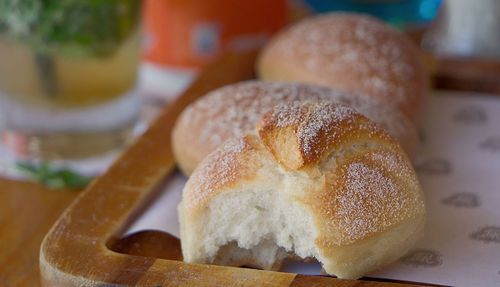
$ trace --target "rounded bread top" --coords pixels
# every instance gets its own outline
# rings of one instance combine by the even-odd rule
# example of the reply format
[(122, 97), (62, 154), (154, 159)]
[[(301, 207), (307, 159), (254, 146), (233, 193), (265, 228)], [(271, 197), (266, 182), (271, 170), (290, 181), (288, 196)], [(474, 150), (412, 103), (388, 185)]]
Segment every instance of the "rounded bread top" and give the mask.
[(223, 87), (207, 94), (186, 108), (177, 120), (173, 133), (173, 145), (174, 153), (181, 167), (186, 174), (190, 174), (196, 165), (206, 156), (225, 141), (231, 138), (241, 136), (248, 132), (253, 131), (257, 122), (262, 115), (278, 104), (289, 103), (296, 101), (333, 101), (349, 105), (364, 115), (378, 123), (402, 144), (405, 149), (410, 153), (418, 139), (415, 127), (404, 115), (379, 101), (366, 96), (321, 86), (301, 83), (277, 83), (254, 81), (248, 81)]
[[(274, 108), (263, 116), (258, 126), (258, 135), (250, 134), (229, 140), (204, 159), (194, 172), (184, 188), (183, 199), (187, 220), (193, 220), (217, 195), (246, 186), (273, 186), (307, 205), (313, 213), (319, 232), (316, 241), (328, 253), (331, 247), (347, 245), (382, 231), (409, 218), (420, 216), (425, 212), (422, 193), (413, 169), (406, 156), (390, 136), (373, 122), (347, 106), (329, 102), (301, 102), (290, 105), (281, 105)], [(315, 144), (308, 144), (312, 140)]]
[(260, 78), (266, 80), (300, 81), (326, 85), (371, 96), (401, 110), (412, 121), (416, 121), (428, 89), (428, 77), (418, 48), (406, 36), (399, 33), (381, 21), (367, 15), (350, 13), (331, 13), (308, 18), (301, 21), (278, 34), (270, 41), (261, 54), (258, 61), (257, 70)]

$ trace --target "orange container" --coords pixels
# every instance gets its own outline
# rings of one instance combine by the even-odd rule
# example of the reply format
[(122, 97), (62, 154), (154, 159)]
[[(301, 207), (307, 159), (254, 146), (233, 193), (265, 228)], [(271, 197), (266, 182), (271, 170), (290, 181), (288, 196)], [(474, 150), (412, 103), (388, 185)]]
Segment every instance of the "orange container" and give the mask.
[(263, 44), (269, 36), (283, 26), (286, 20), (286, 5), (285, 0), (193, 0), (146, 0), (144, 10), (144, 28), (145, 32), (144, 45), (144, 59), (150, 62), (171, 67), (197, 68), (203, 65), (223, 51), (234, 49), (238, 50), (255, 48)]

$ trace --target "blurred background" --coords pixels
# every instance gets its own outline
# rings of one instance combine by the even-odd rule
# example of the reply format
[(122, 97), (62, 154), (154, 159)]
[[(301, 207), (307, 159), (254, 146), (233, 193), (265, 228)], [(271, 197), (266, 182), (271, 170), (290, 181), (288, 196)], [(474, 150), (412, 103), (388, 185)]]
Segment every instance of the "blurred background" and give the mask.
[[(414, 164), (426, 195), (429, 216), (425, 240), (400, 266), (378, 277), (450, 285), (481, 286), (481, 280), (489, 280), (497, 287), (500, 228), (498, 220), (498, 179), (500, 148), (499, 118), (500, 72), (500, 0), (141, 0), (0, 0), (0, 286), (38, 286), (40, 245), (46, 233), (76, 197), (81, 200), (86, 195), (79, 192), (107, 169), (120, 152), (142, 134), (165, 107), (185, 91), (207, 65), (225, 53), (242, 53), (259, 49), (273, 35), (290, 24), (312, 15), (337, 11), (368, 13), (386, 22), (401, 33), (408, 35), (420, 48), (434, 88), (429, 106), (431, 112), (420, 135), (425, 145), (420, 160)], [(145, 216), (153, 229), (175, 217), (165, 217), (166, 212), (175, 213), (173, 196), (180, 197), (185, 178), (168, 177), (170, 188), (178, 188), (175, 193), (163, 192), (164, 197), (156, 198), (151, 218)], [(88, 208), (90, 220), (78, 211), (78, 217), (66, 212), (75, 224), (98, 222), (97, 227), (82, 231), (81, 241), (96, 243), (92, 234), (102, 226), (116, 222), (99, 217), (100, 211), (93, 206)], [(120, 186), (124, 196), (110, 193), (107, 187), (93, 191), (106, 199), (112, 198), (115, 211), (129, 205), (127, 194), (136, 193), (136, 187)], [(161, 249), (169, 249), (169, 245), (150, 240), (147, 257)], [(135, 276), (126, 268), (116, 273), (122, 280)], [(97, 269), (88, 262), (72, 262), (96, 273)], [(128, 170), (132, 164), (122, 161), (120, 167)], [(124, 177), (121, 173), (113, 173), (113, 179)], [(84, 247), (70, 252), (87, 252)], [(60, 234), (73, 230), (60, 228)], [(96, 206), (102, 206), (101, 200), (95, 200)]]
[[(0, 0), (0, 175), (18, 178), (31, 178), (52, 186), (82, 187), (89, 182), (89, 178), (103, 172), (123, 147), (136, 136), (141, 134), (164, 106), (185, 90), (204, 66), (223, 53), (255, 50), (265, 43), (271, 35), (287, 25), (313, 14), (337, 11), (368, 13), (385, 21), (395, 28), (413, 38), (425, 51), (428, 69), (449, 87), (481, 90), (488, 86), (488, 90), (497, 89), (498, 61), (500, 57), (500, 2), (493, 0), (470, 1), (462, 0), (265, 0), (243, 1), (221, 0), (198, 1), (192, 0), (98, 0), (90, 1), (24, 0)], [(435, 59), (454, 60), (446, 71)], [(474, 73), (465, 72), (453, 65), (473, 67)], [(464, 78), (472, 82), (464, 87)], [(483, 82), (473, 82), (481, 77)]]

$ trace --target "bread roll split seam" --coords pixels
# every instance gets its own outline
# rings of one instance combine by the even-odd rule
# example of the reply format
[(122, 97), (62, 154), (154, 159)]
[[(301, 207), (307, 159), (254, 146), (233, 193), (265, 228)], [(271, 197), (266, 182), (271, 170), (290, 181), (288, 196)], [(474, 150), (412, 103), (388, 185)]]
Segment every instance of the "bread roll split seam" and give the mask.
[(228, 139), (243, 135), (253, 130), (255, 125), (262, 115), (275, 105), (297, 101), (323, 101), (328, 100), (349, 105), (365, 116), (376, 122), (389, 132), (398, 142), (412, 159), (421, 147), (416, 128), (406, 116), (396, 109), (389, 107), (381, 101), (368, 96), (312, 84), (276, 82), (264, 82), (252, 80), (226, 86), (215, 90), (207, 94), (189, 106), (184, 110), (175, 124), (172, 136), (172, 145), (174, 154), (180, 168), (186, 175), (190, 175), (196, 166), (211, 152)]
[(205, 158), (189, 179), (183, 191), (183, 200), (178, 207), (183, 255), (186, 262), (231, 265), (247, 265), (276, 270), (287, 257), (307, 259), (316, 257), (327, 273), (342, 278), (356, 278), (398, 259), (422, 236), (425, 219), (424, 198), (411, 164), (403, 151), (386, 131), (350, 107), (330, 102), (295, 102), (276, 106), (263, 116), (257, 125), (257, 131), (229, 140)]

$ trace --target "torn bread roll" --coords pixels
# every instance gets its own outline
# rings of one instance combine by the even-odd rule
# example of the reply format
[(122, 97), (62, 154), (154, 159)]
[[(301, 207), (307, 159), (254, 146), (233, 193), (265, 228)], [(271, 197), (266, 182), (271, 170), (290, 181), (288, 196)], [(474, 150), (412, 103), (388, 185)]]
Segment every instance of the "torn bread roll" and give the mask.
[(305, 100), (314, 101), (329, 100), (349, 105), (387, 130), (399, 143), (411, 158), (416, 154), (419, 147), (419, 141), (415, 126), (400, 112), (387, 106), (378, 100), (362, 95), (310, 84), (290, 83), (274, 83), (255, 81), (248, 81), (223, 87), (207, 94), (186, 108), (179, 117), (173, 129), (172, 140), (173, 151), (177, 162), (182, 171), (187, 175), (191, 174), (195, 167), (211, 152), (228, 139), (243, 135), (253, 130), (259, 118), (272, 107), (279, 104)]
[(258, 125), (257, 134), (252, 133), (229, 140), (205, 158), (190, 177), (183, 190), (183, 198), (178, 207), (183, 258), (186, 262), (240, 266), (247, 265), (276, 270), (285, 258), (317, 258), (327, 273), (342, 278), (357, 278), (399, 258), (422, 236), (425, 217), (424, 198), (413, 169), (405, 154), (386, 131), (348, 106), (327, 102), (296, 102), (290, 105), (279, 105), (263, 116)]
[(402, 111), (414, 123), (418, 122), (427, 97), (429, 82), (427, 72), (419, 49), (409, 38), (393, 29), (381, 21), (366, 15), (350, 13), (329, 13), (305, 19), (279, 33), (270, 40), (259, 56), (257, 64), (257, 73), (260, 79), (275, 81), (295, 81), (315, 83), (368, 95)]

